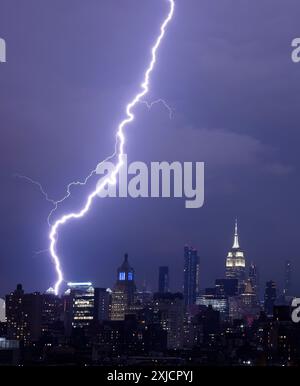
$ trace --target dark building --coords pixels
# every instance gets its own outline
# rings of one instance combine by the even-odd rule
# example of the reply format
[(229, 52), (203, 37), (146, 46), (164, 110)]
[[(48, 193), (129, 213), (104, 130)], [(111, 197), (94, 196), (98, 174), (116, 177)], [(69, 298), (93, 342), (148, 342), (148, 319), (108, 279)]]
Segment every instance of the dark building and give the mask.
[(290, 260), (286, 260), (285, 263), (284, 281), (284, 285), (283, 294), (286, 296), (290, 296), (291, 294), (291, 285), (292, 267), (291, 262)]
[(291, 307), (287, 305), (275, 305), (273, 309), (273, 316), (274, 320), (282, 322), (287, 321), (287, 322), (291, 322)]
[(267, 281), (266, 284), (264, 300), (264, 305), (265, 311), (268, 316), (272, 316), (273, 314), (274, 303), (275, 303), (277, 296), (276, 283), (273, 281)]
[(257, 297), (258, 299), (259, 297), (259, 289), (259, 274), (257, 266), (252, 262), (249, 267), (249, 279), (250, 279), (253, 290)]
[(26, 345), (36, 341), (40, 338), (42, 325), (42, 299), (40, 293), (25, 294), (21, 284), (18, 284), (16, 290), (10, 294), (6, 296), (6, 306), (7, 328), (7, 332), (8, 338), (21, 341)]
[(97, 336), (98, 345), (96, 347), (99, 357), (115, 356), (119, 356), (123, 354), (130, 355), (144, 355), (149, 353), (149, 351), (164, 351), (167, 347), (167, 332), (163, 330), (159, 323), (142, 323), (136, 315), (126, 315), (123, 321), (104, 321), (100, 326)]
[(161, 266), (160, 268), (159, 266), (159, 271), (158, 288), (158, 292), (163, 293), (169, 292), (169, 268), (166, 266)]
[(184, 301), (182, 293), (156, 293), (153, 297), (153, 305), (154, 313), (160, 315), (160, 323), (163, 330), (167, 331), (167, 345), (169, 349), (178, 349), (182, 348), (183, 342), (183, 333), (184, 311)]
[[(217, 291), (216, 287), (208, 287), (206, 288), (205, 289), (205, 295), (214, 296), (216, 296)], [(197, 303), (197, 298), (196, 301)]]
[(63, 341), (64, 329), (64, 323), (63, 306), (63, 302), (61, 298), (50, 292), (45, 293), (40, 295), (41, 299), (41, 334), (43, 338), (44, 342), (52, 343), (54, 338), (55, 339), (61, 338)]
[(138, 305), (147, 306), (152, 300), (153, 294), (150, 290), (144, 289), (136, 291), (135, 296), (135, 301), (136, 305)]
[(134, 278), (135, 280), (134, 269), (130, 265), (128, 259), (128, 254), (125, 254), (123, 264), (118, 268), (117, 275), (117, 281), (112, 292), (111, 305), (111, 320), (124, 320), (126, 312), (129, 307), (133, 305), (135, 296), (136, 288)]
[(111, 293), (105, 288), (99, 288), (98, 290), (99, 294), (98, 301), (99, 301), (98, 312), (98, 320), (101, 321), (108, 320), (109, 318), (109, 310), (111, 298)]
[(186, 305), (191, 305), (195, 304), (197, 295), (199, 292), (199, 260), (198, 253), (196, 249), (185, 246), (184, 251), (184, 300)]
[(198, 295), (196, 303), (198, 306), (202, 306), (211, 307), (215, 310), (220, 312), (221, 319), (224, 321), (228, 319), (228, 312), (229, 310), (228, 299), (227, 297), (223, 295), (210, 294), (207, 294), (203, 295)]
[(42, 324), (43, 328), (47, 329), (47, 326), (49, 326), (59, 320), (63, 320), (63, 304), (61, 298), (51, 293), (44, 293), (46, 294), (41, 294), (42, 304)]
[(193, 342), (193, 346), (200, 346), (200, 347), (204, 344), (214, 344), (216, 336), (218, 335), (220, 331), (221, 323), (220, 312), (213, 309), (214, 308), (210, 305), (207, 307), (200, 308), (199, 311), (192, 319), (191, 325), (192, 329), (192, 336), (191, 341)]
[(238, 280), (236, 279), (216, 279), (215, 284), (215, 294), (218, 296), (224, 296), (228, 297), (235, 296), (238, 294)]

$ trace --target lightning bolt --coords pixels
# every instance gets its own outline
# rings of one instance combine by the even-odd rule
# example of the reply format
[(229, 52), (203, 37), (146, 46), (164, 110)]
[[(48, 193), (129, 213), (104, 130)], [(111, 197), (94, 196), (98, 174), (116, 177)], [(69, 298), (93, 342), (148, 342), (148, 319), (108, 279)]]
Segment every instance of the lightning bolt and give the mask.
[[(89, 175), (82, 180), (70, 182), (67, 186), (65, 195), (60, 199), (56, 200), (50, 197), (40, 182), (35, 180), (28, 176), (17, 173), (13, 175), (16, 178), (23, 179), (29, 182), (33, 185), (35, 185), (39, 188), (40, 192), (47, 202), (51, 203), (53, 206), (47, 217), (47, 222), (49, 227), (51, 227), (51, 218), (58, 208), (61, 203), (68, 199), (71, 195), (71, 188), (74, 186), (85, 186), (92, 177), (97, 173), (97, 169), (104, 163), (112, 159), (116, 156), (117, 152), (117, 143), (116, 141), (114, 153), (99, 163), (97, 165), (89, 174)], [(139, 101), (139, 103), (145, 105), (150, 111), (154, 105), (158, 104), (162, 104), (164, 108), (168, 111), (170, 120), (173, 118), (174, 111), (168, 104), (164, 99), (160, 98), (150, 102), (143, 100)], [(47, 251), (46, 249), (42, 251)]]
[[(117, 142), (116, 140), (114, 152), (109, 156), (98, 164), (89, 174), (86, 178), (81, 181), (73, 181), (68, 184), (67, 187), (65, 196), (60, 199), (56, 201), (49, 199), (47, 193), (39, 183), (39, 182), (32, 180), (33, 182), (41, 187), (40, 189), (44, 196), (46, 197), (47, 201), (52, 202), (54, 206), (50, 212), (47, 218), (48, 225), (51, 226), (51, 218), (52, 216), (58, 208), (58, 206), (66, 200), (71, 196), (71, 188), (74, 186), (85, 186), (90, 179), (97, 173), (97, 169), (104, 163), (114, 158), (117, 154)], [(150, 111), (154, 105), (158, 104), (162, 104), (169, 113), (169, 118), (172, 119), (173, 117), (173, 110), (164, 99), (160, 98), (150, 102), (143, 100), (139, 100), (137, 103), (145, 104)], [(21, 176), (25, 178), (27, 176)], [(29, 180), (31, 178), (26, 178)]]
[(29, 182), (34, 185), (36, 185), (39, 189), (39, 190), (44, 197), (47, 202), (49, 202), (54, 205), (56, 204), (56, 201), (53, 199), (51, 199), (46, 191), (43, 187), (41, 183), (25, 175), (17, 174), (15, 174), (14, 177), (21, 179), (23, 179)]
[[(116, 177), (124, 163), (123, 159), (125, 142), (124, 128), (134, 120), (135, 116), (133, 112), (134, 107), (139, 103), (145, 103), (149, 109), (156, 103), (164, 103), (167, 107), (163, 100), (158, 100), (151, 103), (143, 101), (143, 98), (149, 91), (150, 76), (155, 66), (157, 58), (157, 52), (165, 35), (166, 29), (173, 17), (175, 5), (175, 0), (166, 0), (169, 4), (169, 10), (167, 15), (160, 27), (160, 32), (151, 50), (151, 60), (144, 74), (144, 79), (140, 86), (140, 90), (126, 106), (126, 117), (120, 123), (117, 129), (116, 137), (115, 150), (113, 154), (105, 160), (107, 160), (117, 156), (117, 161), (112, 172), (89, 194), (82, 209), (77, 212), (73, 212), (63, 215), (59, 218), (50, 226), (49, 239), (50, 244), (49, 248), (50, 254), (54, 264), (57, 275), (57, 280), (54, 286), (55, 295), (59, 293), (60, 286), (64, 279), (59, 256), (56, 249), (57, 246), (58, 232), (61, 226), (73, 219), (78, 219), (84, 216), (89, 210), (95, 198), (108, 184), (112, 185), (116, 185)], [(75, 185), (85, 185), (90, 178), (96, 173), (96, 167), (83, 181), (71, 182), (67, 187), (67, 193), (65, 197), (58, 201), (51, 200), (47, 194), (39, 183), (33, 180), (30, 180), (41, 188), (40, 189), (47, 201), (53, 202), (54, 207), (47, 219), (50, 225), (50, 217), (57, 208), (60, 203), (70, 196), (71, 192), (71, 187)], [(169, 115), (173, 111), (169, 109)]]
[(172, 119), (173, 117), (173, 109), (169, 106), (165, 100), (160, 98), (160, 99), (155, 100), (151, 102), (145, 101), (140, 101), (140, 103), (145, 104), (149, 110), (151, 110), (153, 106), (157, 104), (161, 104), (168, 110), (169, 114), (169, 118)]

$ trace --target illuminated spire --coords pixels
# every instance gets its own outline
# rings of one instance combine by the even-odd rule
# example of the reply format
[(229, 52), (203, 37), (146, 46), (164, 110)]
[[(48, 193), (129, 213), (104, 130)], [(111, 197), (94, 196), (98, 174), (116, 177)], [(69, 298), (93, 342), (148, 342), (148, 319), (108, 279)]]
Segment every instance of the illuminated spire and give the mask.
[(239, 249), (238, 231), (238, 223), (236, 218), (235, 223), (235, 227), (234, 240), (232, 248), (235, 249)]

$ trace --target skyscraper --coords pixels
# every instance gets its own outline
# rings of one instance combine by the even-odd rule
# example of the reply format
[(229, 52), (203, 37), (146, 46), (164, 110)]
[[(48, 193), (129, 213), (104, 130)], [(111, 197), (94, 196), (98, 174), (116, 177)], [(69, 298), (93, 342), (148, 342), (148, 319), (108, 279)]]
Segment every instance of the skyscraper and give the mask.
[(134, 303), (134, 296), (136, 289), (134, 278), (134, 269), (130, 265), (128, 261), (128, 254), (125, 254), (123, 264), (118, 268), (117, 275), (117, 281), (112, 292), (111, 316), (111, 320), (124, 320), (126, 311), (128, 307)]
[(99, 320), (99, 288), (94, 288), (90, 282), (82, 282), (80, 283), (68, 283), (69, 290), (65, 294), (64, 299), (65, 321), (67, 331), (70, 333), (72, 329), (86, 329), (94, 322)]
[(242, 304), (250, 309), (256, 307), (257, 305), (257, 299), (256, 294), (252, 286), (252, 284), (250, 278), (246, 281), (246, 285), (245, 288), (243, 292), (240, 296)]
[(15, 291), (6, 296), (6, 310), (7, 322), (8, 338), (23, 341), (25, 345), (27, 345), (39, 339), (41, 334), (42, 318), (42, 306), (41, 295), (38, 293), (25, 294), (21, 284), (18, 284)]
[(42, 334), (49, 333), (52, 331), (53, 327), (58, 321), (62, 322), (63, 318), (62, 319), (63, 311), (63, 303), (61, 298), (53, 293), (46, 292), (46, 293), (39, 295), (41, 296), (42, 308), (41, 312), (42, 312)]
[(265, 311), (268, 316), (272, 316), (273, 314), (273, 310), (274, 304), (276, 300), (277, 296), (276, 284), (273, 280), (266, 282), (265, 294), (264, 299), (264, 305)]
[(291, 273), (292, 269), (291, 262), (290, 260), (286, 260), (285, 263), (284, 281), (284, 285), (283, 294), (286, 296), (290, 296), (291, 294)]
[(159, 312), (160, 316), (160, 323), (163, 330), (167, 331), (167, 345), (169, 349), (178, 349), (182, 347), (183, 333), (184, 309), (184, 304), (183, 297), (181, 293), (155, 293), (153, 299), (153, 307), (155, 312)]
[(238, 229), (237, 219), (235, 225), (234, 239), (233, 244), (231, 249), (228, 253), (226, 261), (226, 278), (233, 279), (238, 279), (240, 292), (243, 290), (245, 283), (246, 276), (245, 273), (245, 269), (246, 265), (245, 260), (244, 253), (241, 249), (239, 244)]
[(216, 279), (215, 282), (215, 294), (218, 296), (222, 296), (226, 297), (235, 296), (238, 294), (238, 280), (236, 279)]
[(196, 249), (185, 246), (184, 249), (184, 297), (185, 305), (190, 305), (195, 304), (197, 295), (199, 291), (199, 259), (198, 254)]
[(169, 268), (166, 266), (161, 266), (160, 268), (159, 266), (159, 271), (158, 288), (158, 292), (160, 293), (164, 293), (169, 292)]
[(252, 262), (249, 267), (249, 280), (250, 278), (252, 288), (258, 299), (259, 297), (259, 274), (257, 266)]
[(99, 288), (99, 301), (98, 320), (101, 321), (108, 320), (109, 318), (109, 311), (111, 295), (111, 290), (109, 289), (103, 288)]

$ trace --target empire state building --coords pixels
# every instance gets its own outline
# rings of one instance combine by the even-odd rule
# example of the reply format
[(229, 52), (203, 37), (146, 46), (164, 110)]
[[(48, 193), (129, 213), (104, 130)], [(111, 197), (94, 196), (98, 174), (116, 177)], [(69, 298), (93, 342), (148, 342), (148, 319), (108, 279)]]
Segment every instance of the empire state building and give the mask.
[(239, 244), (238, 231), (238, 225), (236, 219), (235, 226), (234, 239), (233, 244), (231, 249), (228, 253), (226, 260), (226, 278), (231, 279), (238, 279), (238, 284), (240, 290), (244, 287), (246, 278), (246, 265), (245, 260), (244, 253), (241, 249)]

